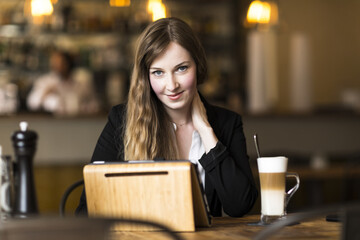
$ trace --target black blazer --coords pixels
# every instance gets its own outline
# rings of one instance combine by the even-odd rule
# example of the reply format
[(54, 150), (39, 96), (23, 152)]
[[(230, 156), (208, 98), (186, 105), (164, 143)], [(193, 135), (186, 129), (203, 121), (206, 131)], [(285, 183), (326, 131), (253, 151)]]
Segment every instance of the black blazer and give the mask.
[[(212, 216), (222, 216), (222, 208), (227, 215), (234, 217), (240, 217), (249, 212), (253, 206), (257, 198), (258, 194), (254, 181), (249, 163), (249, 159), (247, 154), (245, 137), (243, 131), (241, 116), (233, 112), (226, 109), (208, 104), (203, 98), (202, 100), (207, 112), (208, 120), (212, 127), (219, 141), (215, 147), (206, 154), (203, 155), (199, 161), (205, 171), (205, 191)], [(108, 117), (108, 121), (103, 130), (99, 138), (92, 157), (91, 161), (123, 161), (123, 150), (122, 131), (124, 127), (124, 117), (126, 113), (126, 107), (123, 103), (112, 108)], [(83, 191), (79, 205), (76, 211), (77, 214), (87, 214), (85, 191)]]

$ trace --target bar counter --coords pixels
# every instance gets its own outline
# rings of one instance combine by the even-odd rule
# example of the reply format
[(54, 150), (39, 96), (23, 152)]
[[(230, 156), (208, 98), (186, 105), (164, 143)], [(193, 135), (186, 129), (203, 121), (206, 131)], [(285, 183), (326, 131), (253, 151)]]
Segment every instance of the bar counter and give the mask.
[[(248, 154), (252, 157), (256, 156), (255, 148), (253, 142), (253, 134), (258, 133), (260, 140), (260, 146), (262, 154), (267, 155), (275, 153), (288, 156), (291, 155), (300, 155), (310, 159), (314, 154), (320, 153), (326, 156), (331, 155), (345, 155), (359, 153), (360, 131), (360, 115), (356, 114), (341, 114), (337, 115), (325, 114), (309, 114), (307, 115), (287, 115), (243, 116), (243, 125), (248, 147)], [(35, 158), (35, 164), (83, 164), (89, 162), (97, 140), (107, 120), (107, 115), (71, 117), (57, 117), (49, 115), (39, 114), (20, 114), (12, 116), (0, 116), (0, 143), (5, 154), (12, 154), (11, 135), (14, 131), (19, 129), (19, 121), (27, 121), (29, 124), (29, 128), (38, 132), (39, 137), (38, 144), (38, 149)]]

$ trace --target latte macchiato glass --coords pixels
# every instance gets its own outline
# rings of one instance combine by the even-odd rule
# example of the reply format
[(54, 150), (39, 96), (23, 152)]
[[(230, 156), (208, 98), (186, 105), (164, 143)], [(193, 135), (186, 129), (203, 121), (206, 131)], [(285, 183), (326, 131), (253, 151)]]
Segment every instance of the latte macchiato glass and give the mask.
[[(298, 174), (294, 173), (288, 173), (287, 168), (288, 158), (280, 156), (281, 157), (262, 157), (257, 159), (260, 182), (261, 196), (261, 223), (268, 224), (286, 216), (286, 210), (287, 204), (290, 199), (299, 187), (300, 181)], [(285, 192), (285, 182), (287, 177), (294, 177), (296, 180), (296, 185), (287, 192)]]

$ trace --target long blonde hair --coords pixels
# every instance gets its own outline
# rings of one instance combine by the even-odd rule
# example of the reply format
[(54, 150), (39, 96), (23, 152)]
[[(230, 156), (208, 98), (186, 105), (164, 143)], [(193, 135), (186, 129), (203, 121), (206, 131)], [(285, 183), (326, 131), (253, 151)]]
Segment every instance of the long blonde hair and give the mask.
[(152, 63), (167, 47), (171, 42), (175, 42), (185, 48), (190, 54), (194, 60), (197, 67), (197, 84), (202, 83), (207, 75), (207, 66), (205, 54), (200, 42), (195, 35), (189, 25), (177, 18), (164, 18), (150, 24), (143, 32), (139, 38), (136, 51), (134, 64), (128, 97), (126, 120), (126, 127), (124, 135), (124, 156), (125, 160), (140, 160), (162, 158), (167, 160), (174, 159), (178, 159), (178, 153), (174, 129), (162, 104), (153, 91), (150, 84), (149, 77), (149, 68)]

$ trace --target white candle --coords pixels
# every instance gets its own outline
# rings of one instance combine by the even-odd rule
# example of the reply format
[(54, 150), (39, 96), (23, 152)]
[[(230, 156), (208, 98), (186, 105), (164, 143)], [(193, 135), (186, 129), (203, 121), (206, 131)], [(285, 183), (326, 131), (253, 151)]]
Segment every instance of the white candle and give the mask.
[(248, 69), (247, 73), (248, 95), (248, 108), (251, 113), (257, 113), (261, 112), (266, 111), (267, 107), (265, 92), (266, 92), (266, 88), (264, 80), (265, 74), (265, 66), (263, 38), (261, 33), (257, 31), (251, 31), (248, 36), (248, 53), (247, 51), (248, 63), (247, 65)]
[(250, 32), (248, 36), (247, 68), (248, 100), (248, 108), (251, 113), (261, 113), (268, 112), (273, 107), (277, 100), (278, 96), (277, 56), (276, 34), (271, 31), (262, 32), (255, 30)]
[(305, 35), (300, 33), (296, 33), (291, 37), (290, 48), (290, 101), (292, 110), (296, 112), (306, 112), (311, 110), (313, 101), (312, 97), (311, 76), (311, 62), (309, 40)]

